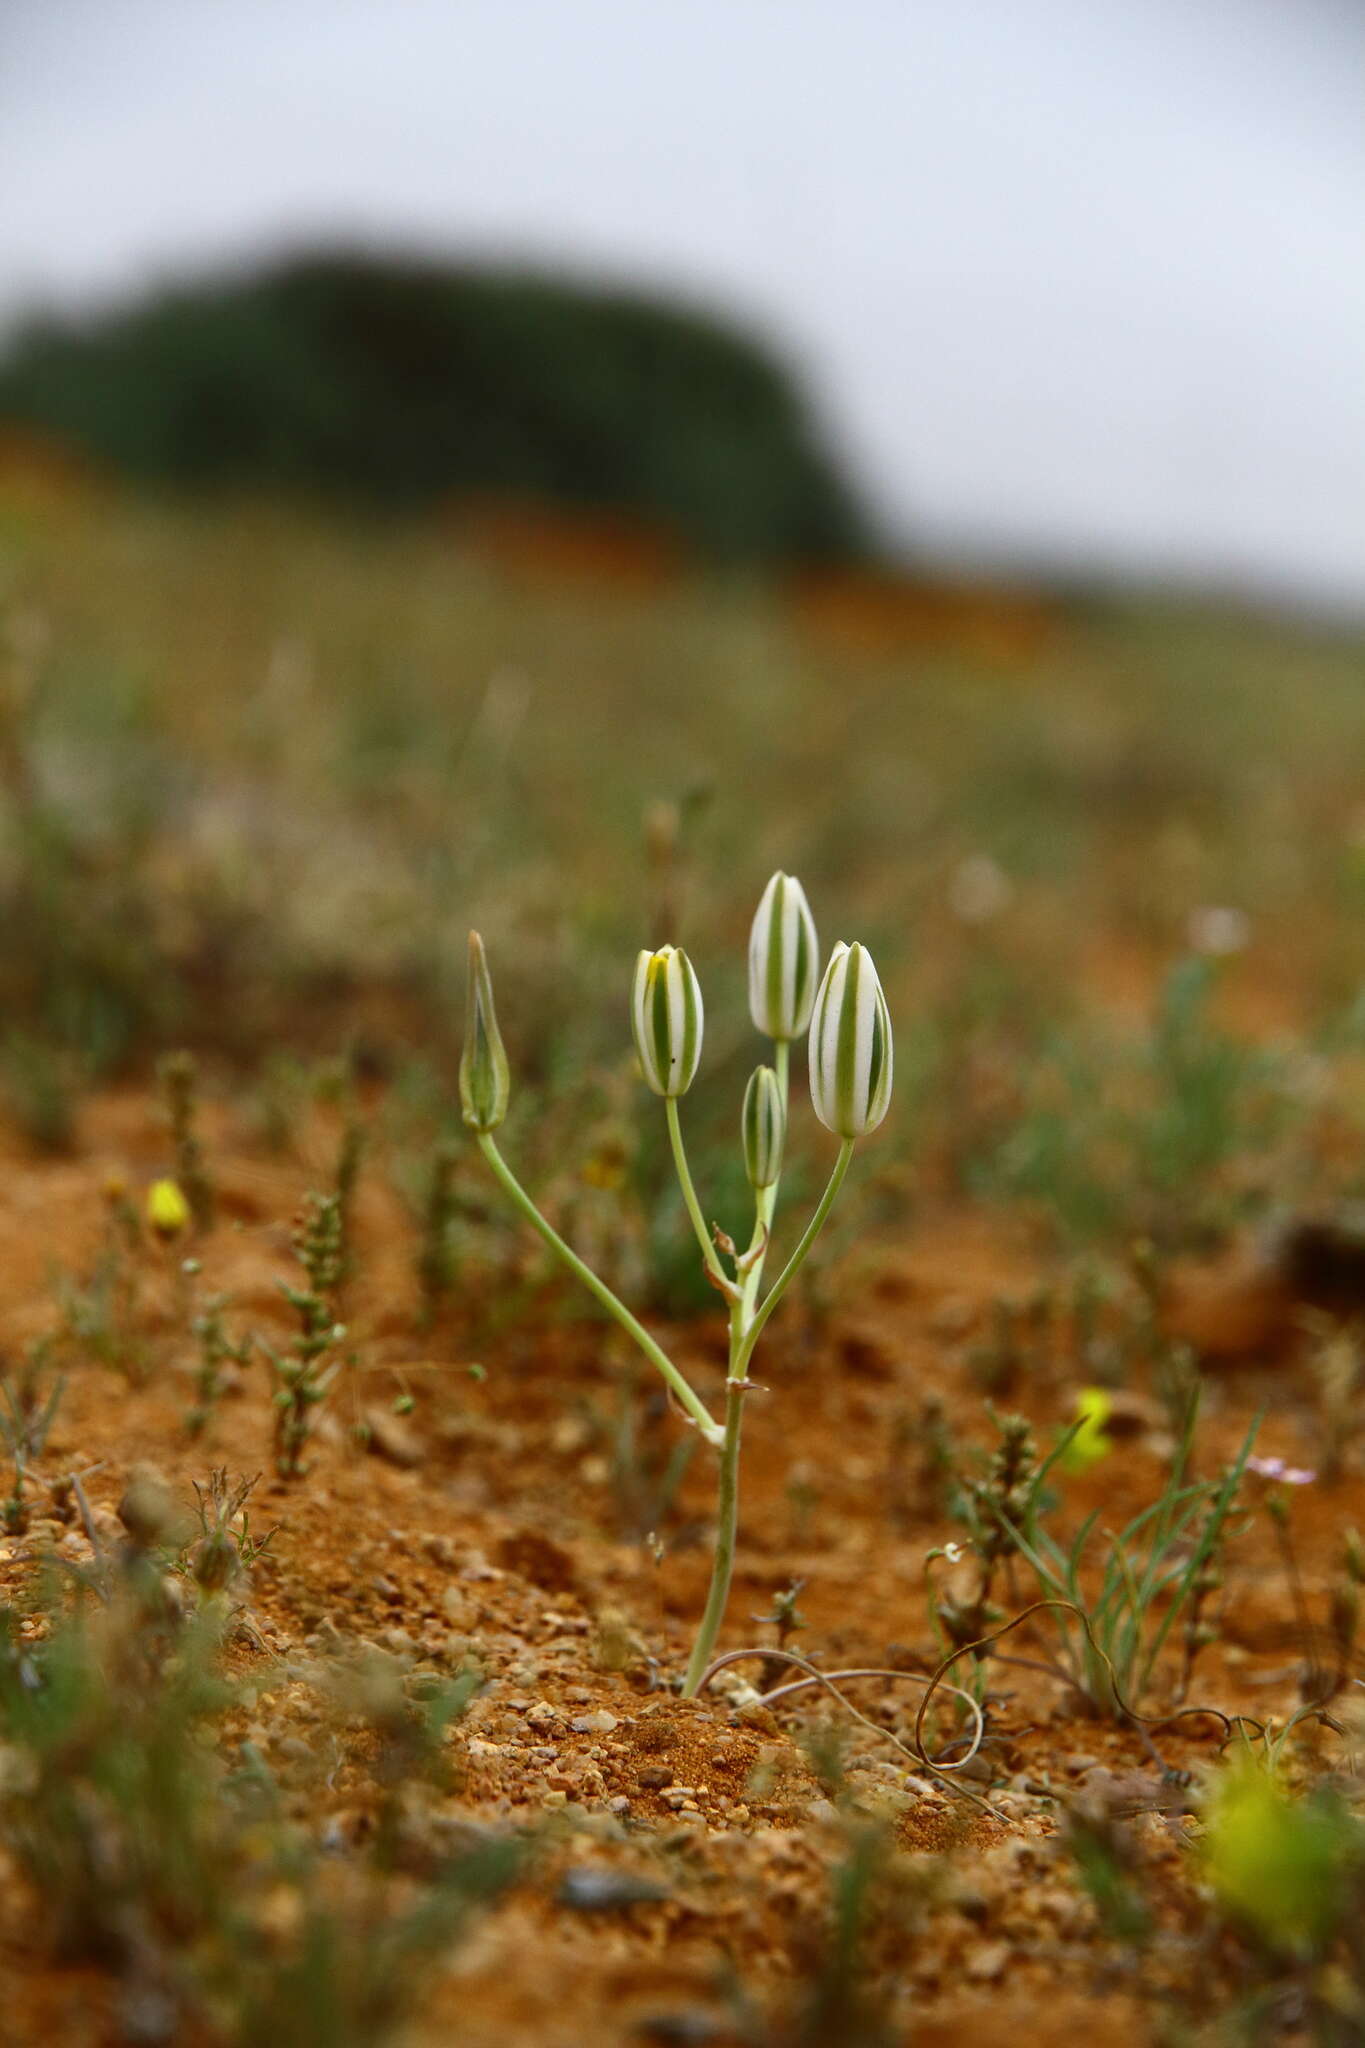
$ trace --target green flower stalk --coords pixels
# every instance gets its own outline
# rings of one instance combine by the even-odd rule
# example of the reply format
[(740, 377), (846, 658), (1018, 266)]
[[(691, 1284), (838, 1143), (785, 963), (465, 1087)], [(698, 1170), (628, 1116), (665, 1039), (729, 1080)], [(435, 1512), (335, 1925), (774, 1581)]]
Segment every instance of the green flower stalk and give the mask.
[[(748, 1082), (740, 1120), (744, 1162), (754, 1199), (753, 1233), (743, 1251), (720, 1229), (708, 1230), (688, 1165), (677, 1105), (696, 1077), (702, 1048), (704, 1017), (700, 985), (685, 951), (670, 945), (638, 955), (629, 1014), (642, 1077), (663, 1103), (679, 1185), (708, 1275), (729, 1306), (730, 1338), (724, 1422), (718, 1422), (646, 1328), (554, 1230), (506, 1164), (492, 1134), (507, 1111), (508, 1079), (482, 943), (471, 934), (468, 1030), (460, 1071), (464, 1114), (495, 1177), (527, 1221), (660, 1371), (684, 1415), (719, 1456), (717, 1529), (710, 1589), (683, 1683), (684, 1694), (695, 1695), (712, 1657), (728, 1599), (737, 1539), (740, 1441), (750, 1358), (764, 1327), (811, 1250), (841, 1186), (857, 1138), (878, 1128), (888, 1108), (892, 1077), (892, 1040), (887, 1009), (872, 959), (862, 946), (838, 945), (817, 991), (816, 929), (801, 884), (779, 872), (769, 881), (752, 925), (749, 958), (750, 1009), (756, 1026), (774, 1040), (774, 1064), (759, 1066)], [(763, 1294), (762, 1285), (785, 1150), (790, 1043), (805, 1030), (815, 1012), (810, 1061), (812, 1097), (818, 1116), (842, 1141), (825, 1190), (778, 1278)]]
[(815, 997), (818, 973), (818, 946), (815, 923), (801, 882), (778, 870), (767, 884), (752, 922), (749, 946), (749, 1005), (756, 1030), (776, 1041), (788, 1042), (802, 1035), (808, 1026)]
[(505, 1120), (510, 1093), (509, 1067), (497, 1022), (491, 980), (482, 940), (478, 932), (470, 932), (465, 1040), (458, 1074), (464, 1122), (479, 1134), (491, 1133)]

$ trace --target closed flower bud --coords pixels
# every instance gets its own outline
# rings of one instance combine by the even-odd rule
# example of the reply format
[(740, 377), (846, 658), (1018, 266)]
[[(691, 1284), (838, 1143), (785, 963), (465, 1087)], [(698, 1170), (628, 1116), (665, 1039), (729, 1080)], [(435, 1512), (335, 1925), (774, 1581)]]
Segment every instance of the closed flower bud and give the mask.
[(656, 952), (640, 951), (632, 989), (631, 1020), (634, 1040), (644, 1078), (654, 1092), (665, 1097), (680, 1097), (692, 1083), (699, 1062), (703, 1031), (703, 1003), (698, 979), (684, 950), (666, 945)]
[(458, 1073), (464, 1122), (476, 1132), (487, 1134), (498, 1128), (506, 1116), (510, 1090), (509, 1067), (496, 1019), (491, 978), (481, 937), (475, 931), (469, 935), (469, 955), (465, 1039)]
[(801, 882), (780, 871), (774, 874), (764, 890), (751, 927), (749, 954), (749, 1003), (756, 1029), (775, 1040), (792, 1040), (803, 1033), (810, 1021), (818, 977), (818, 941), (812, 915)]
[(893, 1044), (887, 1005), (871, 955), (863, 945), (839, 943), (834, 948), (817, 995), (809, 1042), (810, 1083), (813, 1106), (822, 1124), (846, 1140), (871, 1134), (883, 1120), (890, 1100), (893, 1070)]
[(757, 1190), (772, 1186), (778, 1179), (781, 1171), (786, 1129), (786, 1109), (777, 1075), (771, 1067), (761, 1066), (754, 1071), (747, 1086), (742, 1108), (742, 1137), (746, 1172), (751, 1185)]

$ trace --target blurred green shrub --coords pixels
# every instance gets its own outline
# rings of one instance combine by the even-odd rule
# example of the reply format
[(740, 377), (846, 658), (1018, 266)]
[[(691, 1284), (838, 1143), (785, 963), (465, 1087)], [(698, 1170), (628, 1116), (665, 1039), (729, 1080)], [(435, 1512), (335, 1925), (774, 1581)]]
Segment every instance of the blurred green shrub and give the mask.
[(183, 488), (277, 489), (386, 506), (418, 506), (465, 493), (519, 496), (638, 513), (721, 560), (857, 554), (865, 537), (856, 503), (819, 442), (798, 389), (763, 347), (701, 311), (535, 276), (338, 251), (296, 256), (252, 274), (231, 274), (159, 291), (128, 308), (67, 321), (36, 318), (17, 337), (0, 369), (0, 415), (49, 431), (130, 476)]

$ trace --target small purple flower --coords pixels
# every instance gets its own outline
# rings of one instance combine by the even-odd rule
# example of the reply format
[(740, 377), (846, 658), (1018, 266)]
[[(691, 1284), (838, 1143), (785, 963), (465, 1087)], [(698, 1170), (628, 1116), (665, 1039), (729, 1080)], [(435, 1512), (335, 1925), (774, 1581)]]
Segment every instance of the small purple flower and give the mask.
[(1317, 1476), (1315, 1471), (1288, 1465), (1281, 1457), (1263, 1457), (1252, 1455), (1246, 1461), (1246, 1469), (1266, 1479), (1290, 1485), (1299, 1486), (1313, 1483)]

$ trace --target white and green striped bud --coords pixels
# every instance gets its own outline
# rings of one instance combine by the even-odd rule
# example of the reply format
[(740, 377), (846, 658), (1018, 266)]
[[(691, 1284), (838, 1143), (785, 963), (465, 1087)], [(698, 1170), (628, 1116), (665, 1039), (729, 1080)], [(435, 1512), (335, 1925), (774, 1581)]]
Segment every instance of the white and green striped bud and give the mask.
[(863, 945), (840, 942), (834, 948), (817, 995), (809, 1042), (810, 1083), (813, 1106), (822, 1124), (841, 1137), (850, 1140), (872, 1133), (883, 1120), (890, 1100), (893, 1071), (893, 1043), (887, 1005), (871, 955)]
[(676, 1098), (686, 1092), (695, 1076), (701, 1053), (704, 1015), (700, 984), (684, 950), (666, 945), (655, 952), (643, 951), (638, 956), (632, 992), (631, 1019), (634, 1040), (645, 1082), (659, 1096)]
[(496, 1018), (490, 974), (481, 936), (472, 930), (469, 936), (466, 1029), (459, 1070), (459, 1082), (464, 1122), (478, 1133), (492, 1133), (506, 1117), (510, 1091), (509, 1067)]
[(772, 876), (763, 893), (751, 927), (749, 951), (749, 1002), (755, 1028), (775, 1040), (792, 1040), (805, 1031), (810, 1020), (818, 978), (818, 943), (814, 921), (801, 882), (779, 871)]
[(744, 1097), (741, 1121), (743, 1149), (747, 1178), (756, 1191), (775, 1185), (780, 1175), (786, 1134), (786, 1109), (777, 1075), (771, 1067), (762, 1064), (751, 1075)]

